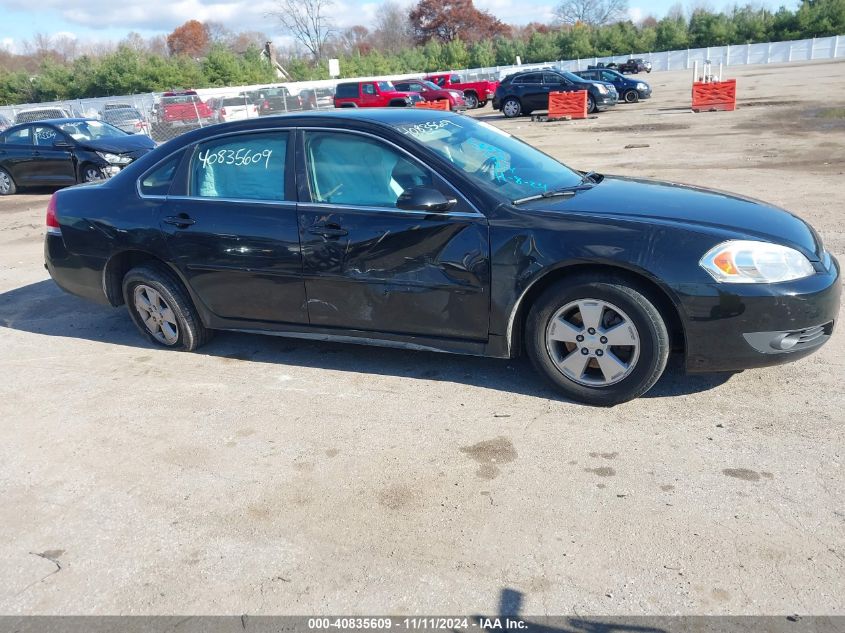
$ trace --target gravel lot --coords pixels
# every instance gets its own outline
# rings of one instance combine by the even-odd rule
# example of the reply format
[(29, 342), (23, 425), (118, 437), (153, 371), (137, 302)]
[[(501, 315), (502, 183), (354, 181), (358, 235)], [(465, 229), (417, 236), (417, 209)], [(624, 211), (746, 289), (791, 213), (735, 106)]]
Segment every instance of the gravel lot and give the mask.
[[(845, 480), (843, 431), (845, 334), (842, 326), (822, 351), (795, 364), (732, 375), (684, 376), (677, 361), (646, 398), (610, 409), (593, 409), (560, 400), (522, 360), (512, 362), (223, 333), (196, 355), (156, 350), (137, 334), (124, 311), (98, 307), (58, 291), (43, 269), (42, 234), (47, 195), (28, 193), (0, 201), (0, 614), (491, 613), (520, 594), (522, 614), (845, 614)], [(689, 113), (689, 71), (650, 74), (655, 98), (576, 123), (507, 122), (487, 109), (476, 114), (530, 141), (577, 168), (666, 179), (725, 189), (780, 204), (812, 222), (833, 254), (845, 256), (845, 110), (815, 100), (845, 93), (845, 62), (729, 69), (739, 81), (740, 109), (733, 113)]]

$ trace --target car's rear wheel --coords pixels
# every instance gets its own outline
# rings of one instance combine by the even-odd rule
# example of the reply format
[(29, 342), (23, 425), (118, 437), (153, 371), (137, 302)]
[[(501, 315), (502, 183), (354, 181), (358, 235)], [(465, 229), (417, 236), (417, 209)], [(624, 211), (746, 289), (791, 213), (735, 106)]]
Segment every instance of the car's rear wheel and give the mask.
[(510, 118), (518, 117), (522, 111), (522, 107), (520, 102), (517, 98), (509, 97), (503, 101), (501, 110), (505, 117)]
[(464, 99), (468, 109), (474, 109), (479, 107), (479, 101), (477, 97), (474, 93), (470, 92), (465, 94)]
[(627, 281), (605, 276), (581, 276), (556, 283), (546, 290), (532, 306), (526, 325), (526, 348), (535, 367), (569, 398), (592, 405), (611, 406), (639, 397), (655, 384), (665, 369), (670, 349), (670, 339), (664, 319), (645, 291)]
[(596, 106), (594, 98), (590, 95), (588, 93), (587, 100), (587, 109), (588, 113), (593, 114), (596, 110)]
[(478, 109), (483, 108), (487, 105), (488, 101), (486, 100), (482, 100), (478, 102)]
[(163, 347), (188, 351), (193, 351), (211, 339), (212, 331), (205, 327), (189, 296), (179, 280), (164, 265), (152, 264), (144, 264), (130, 270), (125, 276), (123, 282), (123, 296), (132, 320), (141, 332), (154, 343)]
[(13, 195), (16, 191), (16, 185), (10, 174), (4, 169), (0, 168), (0, 196), (7, 195)]
[(627, 103), (636, 103), (639, 99), (639, 95), (637, 91), (633, 89), (625, 91), (624, 98)]

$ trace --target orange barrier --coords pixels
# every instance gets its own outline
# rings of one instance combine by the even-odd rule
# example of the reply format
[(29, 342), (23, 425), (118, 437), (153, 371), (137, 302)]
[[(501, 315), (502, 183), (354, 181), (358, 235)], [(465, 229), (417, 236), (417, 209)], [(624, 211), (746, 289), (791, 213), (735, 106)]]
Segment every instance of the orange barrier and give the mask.
[(414, 107), (418, 108), (438, 110), (450, 111), (450, 102), (446, 99), (440, 99), (433, 101), (424, 101), (416, 103)]
[(736, 80), (732, 79), (719, 82), (711, 82), (707, 83), (699, 82), (694, 82), (692, 89), (692, 110), (696, 112), (717, 110), (722, 111), (732, 111), (736, 109)]
[(567, 117), (574, 119), (583, 119), (587, 118), (587, 90), (571, 92), (553, 92), (549, 94), (549, 107), (548, 118), (551, 119)]

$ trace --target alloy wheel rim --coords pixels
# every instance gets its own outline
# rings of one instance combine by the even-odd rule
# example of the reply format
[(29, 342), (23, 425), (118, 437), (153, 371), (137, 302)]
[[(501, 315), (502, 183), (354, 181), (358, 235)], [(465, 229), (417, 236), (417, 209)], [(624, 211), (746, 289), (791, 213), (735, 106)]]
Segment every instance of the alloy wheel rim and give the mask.
[(518, 103), (512, 100), (509, 100), (504, 104), (505, 114), (509, 116), (515, 116), (518, 112)]
[(11, 188), (11, 181), (9, 176), (4, 172), (0, 172), (0, 193), (5, 194), (9, 192)]
[(468, 108), (473, 109), (478, 106), (478, 101), (474, 96), (470, 95), (469, 95), (465, 97), (465, 101)]
[(606, 387), (620, 382), (630, 375), (639, 360), (641, 344), (637, 328), (628, 315), (617, 306), (604, 300), (585, 298), (568, 303), (556, 311), (548, 322), (546, 330), (546, 345), (549, 356), (556, 368), (567, 378), (580, 385), (592, 387)]
[(162, 295), (157, 291), (148, 285), (140, 284), (134, 288), (134, 305), (142, 321), (149, 332), (155, 339), (166, 345), (172, 345), (177, 342), (179, 334), (178, 326), (174, 312)]

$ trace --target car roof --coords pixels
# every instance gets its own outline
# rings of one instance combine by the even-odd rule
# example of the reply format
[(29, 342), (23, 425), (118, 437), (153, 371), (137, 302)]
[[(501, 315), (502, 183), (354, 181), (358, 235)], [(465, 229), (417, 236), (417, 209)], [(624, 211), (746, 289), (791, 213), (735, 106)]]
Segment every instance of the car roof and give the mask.
[(47, 119), (23, 122), (17, 124), (9, 128), (2, 133), (5, 133), (15, 131), (21, 128), (34, 125), (44, 125), (42, 124), (54, 125), (68, 123), (76, 123), (93, 121), (97, 121), (97, 119), (86, 117), (79, 117), (75, 118), (59, 118)]

